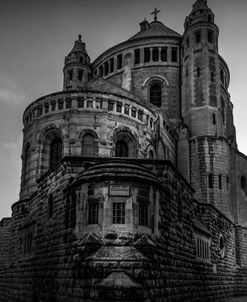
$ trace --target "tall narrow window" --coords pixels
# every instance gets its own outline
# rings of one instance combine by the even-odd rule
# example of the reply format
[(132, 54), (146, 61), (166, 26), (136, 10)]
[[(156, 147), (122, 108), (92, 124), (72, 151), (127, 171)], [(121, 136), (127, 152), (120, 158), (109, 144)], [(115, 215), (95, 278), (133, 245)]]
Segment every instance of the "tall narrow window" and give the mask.
[(226, 185), (228, 191), (229, 189), (229, 176), (227, 176), (226, 179)]
[(54, 111), (56, 110), (56, 101), (54, 100), (52, 101), (51, 102), (51, 110)]
[(68, 73), (68, 77), (69, 81), (72, 81), (73, 79), (73, 70), (69, 70)]
[(208, 41), (209, 43), (213, 43), (213, 31), (209, 30), (208, 31)]
[(98, 222), (98, 203), (94, 202), (90, 202), (88, 206), (88, 224), (97, 224)]
[(72, 102), (71, 98), (66, 98), (66, 109), (67, 109), (71, 108)]
[(162, 47), (161, 50), (161, 61), (166, 62), (167, 62), (167, 47)]
[(150, 48), (144, 48), (144, 61), (145, 63), (150, 62)]
[(121, 102), (117, 102), (116, 111), (120, 113), (122, 112), (122, 103)]
[(218, 182), (219, 188), (221, 191), (222, 187), (222, 177), (220, 174), (218, 177)]
[(155, 62), (159, 61), (159, 52), (158, 47), (154, 47), (153, 49), (152, 56), (153, 61)]
[(78, 97), (77, 101), (78, 105), (78, 108), (84, 108), (84, 97)]
[(78, 70), (78, 80), (81, 81), (83, 80), (83, 71), (82, 70)]
[(214, 112), (212, 115), (213, 121), (214, 126), (216, 123), (216, 116)]
[(95, 156), (95, 147), (94, 136), (90, 134), (85, 134), (82, 139), (82, 156)]
[(128, 144), (125, 142), (121, 140), (116, 142), (116, 149), (115, 156), (118, 157), (128, 157), (129, 153), (129, 151)]
[(156, 82), (157, 83), (152, 84), (150, 87), (150, 102), (155, 105), (159, 107), (161, 106), (162, 96), (162, 89), (161, 84)]
[(148, 203), (139, 203), (139, 225), (146, 226), (148, 226)]
[(200, 67), (197, 67), (197, 77), (199, 78), (201, 74)]
[(134, 52), (134, 63), (135, 65), (140, 63), (140, 49), (135, 49)]
[(104, 76), (106, 76), (109, 72), (109, 66), (108, 61), (104, 63)]
[(177, 48), (176, 47), (172, 47), (172, 48), (171, 52), (172, 50), (171, 56), (172, 62), (177, 62)]
[(52, 218), (53, 216), (53, 196), (54, 195), (50, 194), (48, 200), (48, 218)]
[(201, 31), (196, 31), (195, 33), (195, 37), (196, 43), (200, 43), (201, 41)]
[(50, 147), (50, 168), (54, 167), (59, 161), (61, 159), (62, 155), (62, 140), (60, 138), (56, 138), (51, 142)]
[(211, 72), (211, 82), (215, 82), (215, 76), (214, 72)]
[(113, 224), (124, 224), (125, 222), (125, 203), (118, 202), (114, 202), (116, 203), (113, 203)]
[(102, 64), (99, 68), (99, 76), (102, 77), (103, 75), (103, 66)]
[(114, 58), (111, 58), (109, 62), (110, 62), (110, 72), (112, 73), (114, 70)]
[(211, 172), (208, 176), (208, 186), (211, 190), (213, 187), (213, 175)]
[(108, 111), (113, 111), (114, 109), (114, 101), (110, 100), (108, 102)]
[(119, 54), (117, 57), (117, 69), (121, 69), (122, 67), (122, 54)]
[(49, 111), (49, 104), (47, 102), (44, 106), (45, 110), (45, 113), (48, 113)]
[(138, 110), (138, 118), (141, 122), (143, 119), (143, 110)]
[(131, 116), (135, 118), (136, 118), (136, 109), (137, 108), (133, 107), (131, 109)]
[(63, 109), (63, 99), (59, 99), (58, 102), (58, 109), (61, 110)]
[(127, 104), (125, 104), (124, 109), (124, 114), (129, 115), (130, 110), (130, 106)]

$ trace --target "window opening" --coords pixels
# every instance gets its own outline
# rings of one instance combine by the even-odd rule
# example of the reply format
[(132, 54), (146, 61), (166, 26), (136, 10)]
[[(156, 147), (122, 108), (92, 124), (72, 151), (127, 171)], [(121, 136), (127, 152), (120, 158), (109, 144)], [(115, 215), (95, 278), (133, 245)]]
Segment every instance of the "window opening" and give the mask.
[(167, 62), (167, 47), (162, 47), (161, 50), (161, 61), (166, 62)]
[(153, 49), (152, 56), (154, 58), (152, 58), (154, 62), (160, 61), (159, 60), (159, 52), (158, 47), (154, 47)]
[(213, 174), (209, 174), (208, 177), (208, 187), (212, 189), (213, 187)]
[(148, 226), (148, 204), (146, 203), (139, 203), (139, 225), (146, 226)]
[(89, 134), (85, 134), (82, 139), (82, 156), (94, 156), (95, 154), (94, 137), (93, 135)]
[(150, 48), (144, 48), (144, 61), (145, 63), (150, 62)]
[(117, 69), (121, 69), (122, 67), (122, 54), (119, 54), (117, 57)]
[(88, 211), (88, 224), (98, 224), (98, 203), (95, 203), (89, 202)]
[(125, 203), (118, 202), (116, 203), (117, 202), (113, 203), (113, 224), (124, 224), (125, 222)]
[(161, 85), (159, 83), (155, 83), (150, 86), (150, 102), (155, 105), (159, 107), (161, 106), (161, 102), (162, 90)]
[(172, 57), (171, 55), (172, 59), (172, 62), (177, 62), (177, 48), (176, 47), (172, 47)]
[(135, 65), (140, 63), (140, 49), (135, 49), (134, 52), (134, 63)]
[(128, 144), (125, 142), (121, 140), (116, 142), (116, 153), (115, 151), (116, 157), (128, 157), (129, 153), (129, 151)]
[(62, 140), (60, 138), (56, 138), (51, 142), (50, 147), (50, 168), (54, 167), (59, 161), (61, 159), (62, 155)]

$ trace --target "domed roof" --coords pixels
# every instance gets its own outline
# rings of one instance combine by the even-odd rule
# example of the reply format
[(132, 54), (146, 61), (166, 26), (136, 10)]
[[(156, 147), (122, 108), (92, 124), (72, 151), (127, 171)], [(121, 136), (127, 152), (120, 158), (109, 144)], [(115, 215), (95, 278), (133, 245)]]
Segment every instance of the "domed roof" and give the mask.
[(140, 31), (130, 38), (129, 40), (133, 40), (150, 37), (181, 37), (181, 35), (173, 30), (164, 25), (162, 22), (156, 20), (152, 22), (151, 22), (147, 28), (148, 29), (142, 30)]

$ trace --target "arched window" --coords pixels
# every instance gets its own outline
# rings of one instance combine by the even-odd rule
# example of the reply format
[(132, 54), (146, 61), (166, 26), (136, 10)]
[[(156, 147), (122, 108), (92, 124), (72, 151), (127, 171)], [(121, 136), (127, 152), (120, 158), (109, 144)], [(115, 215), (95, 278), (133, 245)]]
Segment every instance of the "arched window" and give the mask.
[(150, 102), (155, 105), (159, 107), (161, 106), (162, 92), (162, 87), (160, 83), (156, 82), (152, 84), (151, 83), (150, 90)]
[(241, 189), (244, 190), (245, 190), (246, 184), (245, 176), (241, 176)]
[(61, 159), (62, 155), (62, 140), (60, 138), (56, 138), (52, 140), (50, 146), (50, 168), (54, 167), (58, 162)]
[(85, 134), (82, 139), (82, 155), (85, 156), (95, 156), (95, 147), (94, 136), (91, 134)]
[(27, 184), (28, 176), (28, 169), (30, 158), (30, 153), (31, 147), (30, 143), (27, 143), (26, 148), (25, 146), (24, 157), (23, 176), (23, 180), (24, 184)]
[(129, 151), (128, 144), (124, 141), (121, 140), (116, 142), (116, 154), (115, 152), (116, 157), (128, 157), (129, 155)]

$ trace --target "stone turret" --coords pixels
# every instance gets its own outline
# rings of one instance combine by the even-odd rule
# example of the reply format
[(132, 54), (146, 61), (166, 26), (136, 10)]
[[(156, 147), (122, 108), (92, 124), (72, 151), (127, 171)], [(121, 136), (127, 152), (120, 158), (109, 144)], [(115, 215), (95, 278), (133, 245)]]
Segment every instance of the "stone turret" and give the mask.
[[(229, 128), (225, 112), (227, 106), (229, 113), (229, 117), (231, 111), (229, 98), (226, 91), (227, 87), (222, 87), (221, 78), (221, 69), (228, 70), (218, 53), (218, 38), (219, 32), (217, 27), (214, 22), (214, 15), (205, 0), (197, 0), (193, 6), (191, 13), (185, 18), (185, 31), (182, 40), (181, 58), (182, 70), (182, 118), (191, 135), (189, 143), (190, 157), (190, 167), (185, 167), (184, 171), (189, 171), (189, 177), (191, 184), (195, 190), (195, 196), (200, 202), (213, 204), (229, 217), (233, 219), (233, 213), (230, 195), (229, 181), (231, 173), (231, 149), (227, 135), (226, 128)], [(186, 162), (186, 157), (181, 156), (180, 162)], [(222, 90), (226, 95), (223, 103)]]
[(212, 12), (208, 7), (206, 1), (202, 0), (197, 0), (189, 16), (186, 17), (185, 24), (185, 30), (182, 42), (182, 75), (183, 79), (182, 92), (182, 115), (186, 124), (189, 126), (193, 136), (196, 135), (222, 135), (222, 126), (220, 128), (218, 108), (220, 104), (220, 83), (219, 79), (220, 67), (218, 49), (218, 28), (214, 23), (214, 16)]
[(65, 57), (64, 70), (63, 68), (64, 76), (64, 81), (63, 90), (79, 90), (85, 86), (89, 80), (91, 75), (90, 59), (85, 48), (85, 43), (81, 41), (81, 36), (79, 34), (78, 39), (75, 43), (73, 48), (69, 54)]

